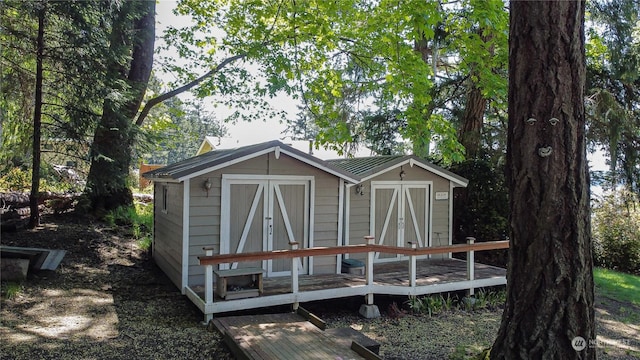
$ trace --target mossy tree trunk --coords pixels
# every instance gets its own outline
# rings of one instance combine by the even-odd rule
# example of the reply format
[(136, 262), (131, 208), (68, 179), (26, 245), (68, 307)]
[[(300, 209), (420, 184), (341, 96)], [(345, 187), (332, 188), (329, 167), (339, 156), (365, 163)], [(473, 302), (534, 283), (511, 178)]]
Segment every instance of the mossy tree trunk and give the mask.
[[(507, 177), (510, 199), (510, 255), (508, 267), (507, 299), (500, 330), (491, 352), (491, 359), (595, 359), (595, 349), (587, 345), (595, 339), (594, 304), (589, 204), (589, 188), (585, 142), (584, 86), (585, 80), (584, 37), (584, 2), (568, 1), (512, 1), (510, 6), (509, 71), (509, 114), (507, 160)], [(578, 337), (585, 339), (585, 343), (575, 343)]]

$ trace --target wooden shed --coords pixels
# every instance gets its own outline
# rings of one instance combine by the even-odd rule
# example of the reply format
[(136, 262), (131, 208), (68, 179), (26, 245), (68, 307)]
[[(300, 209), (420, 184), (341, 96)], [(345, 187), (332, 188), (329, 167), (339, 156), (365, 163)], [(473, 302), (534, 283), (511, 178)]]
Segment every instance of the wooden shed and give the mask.
[[(289, 249), (290, 243), (297, 242), (301, 248), (320, 246), (340, 246), (342, 234), (345, 183), (355, 184), (360, 180), (350, 173), (278, 141), (264, 143), (232, 149), (216, 150), (146, 173), (145, 177), (154, 181), (154, 236), (152, 248), (154, 261), (184, 293), (187, 286), (192, 288), (204, 284), (204, 268), (198, 264), (198, 257), (205, 255), (204, 247), (214, 247), (214, 254), (222, 254)], [(290, 274), (290, 262), (270, 260), (259, 263), (235, 263), (220, 265), (221, 269), (249, 267), (263, 267), (266, 277), (284, 276)], [(336, 256), (303, 259), (301, 273), (308, 274), (335, 273), (340, 265)]]
[[(448, 245), (452, 245), (453, 189), (457, 187), (467, 187), (468, 180), (447, 170), (412, 155), (381, 156), (330, 160), (328, 162), (360, 178), (359, 184), (347, 184), (345, 204), (345, 245), (364, 243), (364, 236), (373, 235), (379, 245), (404, 247), (411, 243), (417, 244), (417, 248)], [(376, 254), (375, 262), (385, 262), (401, 260), (401, 255)], [(434, 256), (449, 256), (449, 254), (431, 255)]]
[[(147, 173), (145, 177), (154, 181), (154, 238), (152, 247), (154, 260), (173, 282), (205, 314), (205, 321), (211, 320), (216, 313), (287, 304), (335, 298), (364, 295), (366, 300), (365, 313), (374, 308), (374, 294), (399, 295), (417, 295), (466, 289), (473, 293), (473, 288), (506, 284), (505, 270), (474, 262), (473, 252), (508, 247), (508, 241), (480, 244), (452, 245), (452, 224), (453, 188), (467, 186), (467, 180), (414, 156), (383, 156), (325, 161), (278, 141), (270, 142), (230, 149), (217, 149)], [(347, 265), (359, 264), (360, 271), (342, 271), (343, 257), (352, 259)], [(466, 260), (453, 259), (451, 253), (467, 252)]]

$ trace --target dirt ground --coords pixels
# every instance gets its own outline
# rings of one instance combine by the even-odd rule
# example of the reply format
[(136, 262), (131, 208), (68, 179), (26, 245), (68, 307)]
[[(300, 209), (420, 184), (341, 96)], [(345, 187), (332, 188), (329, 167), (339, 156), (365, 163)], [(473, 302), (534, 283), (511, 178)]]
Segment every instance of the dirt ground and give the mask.
[[(152, 261), (148, 252), (141, 250), (131, 238), (126, 229), (113, 228), (87, 217), (71, 214), (44, 216), (41, 228), (3, 233), (0, 241), (3, 245), (26, 246), (68, 250), (57, 271), (43, 271), (31, 274), (19, 293), (9, 300), (3, 292), (0, 307), (0, 359), (234, 359), (218, 334), (202, 324), (202, 313), (172, 285)], [(302, 304), (327, 321), (329, 327), (352, 326), (381, 343), (381, 355), (386, 359), (447, 359), (453, 354), (464, 356), (467, 348), (472, 353), (490, 345), (500, 324), (500, 310), (467, 313), (462, 311), (431, 317), (407, 315), (400, 317), (390, 317), (385, 303), (380, 303), (383, 317), (371, 320), (361, 319), (356, 313), (360, 298), (345, 301)], [(640, 354), (640, 308), (597, 296), (598, 339), (597, 343), (599, 359), (637, 359)], [(260, 311), (286, 311), (286, 309), (263, 309)]]

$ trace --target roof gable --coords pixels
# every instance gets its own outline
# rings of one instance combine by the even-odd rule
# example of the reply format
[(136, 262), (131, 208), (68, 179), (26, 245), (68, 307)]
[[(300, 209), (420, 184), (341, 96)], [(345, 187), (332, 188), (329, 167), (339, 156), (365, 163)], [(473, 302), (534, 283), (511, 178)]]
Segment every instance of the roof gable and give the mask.
[(272, 152), (285, 154), (314, 167), (341, 178), (348, 182), (355, 183), (360, 181), (359, 177), (348, 171), (289, 146), (276, 140), (267, 142), (230, 149), (213, 150), (205, 153), (143, 174), (144, 177), (153, 180), (166, 180), (181, 181), (195, 177), (205, 173), (223, 168), (234, 164)]
[(379, 175), (404, 165), (417, 166), (453, 182), (456, 186), (466, 187), (468, 184), (468, 179), (464, 178), (445, 169), (413, 155), (387, 155), (381, 156), (341, 159), (326, 160), (327, 162), (352, 173), (360, 177), (362, 181), (368, 180)]

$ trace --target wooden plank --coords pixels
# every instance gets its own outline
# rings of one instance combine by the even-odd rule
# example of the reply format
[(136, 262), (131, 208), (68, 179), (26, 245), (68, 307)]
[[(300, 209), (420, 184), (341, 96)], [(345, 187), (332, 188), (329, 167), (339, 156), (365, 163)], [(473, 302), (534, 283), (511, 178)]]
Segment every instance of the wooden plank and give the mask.
[(382, 360), (382, 358), (357, 342), (353, 340), (351, 347), (351, 349), (367, 360)]
[(297, 310), (297, 313), (304, 317), (306, 319), (321, 330), (325, 330), (326, 328), (326, 322), (324, 321), (314, 314), (311, 313), (307, 310), (300, 306), (299, 306)]

